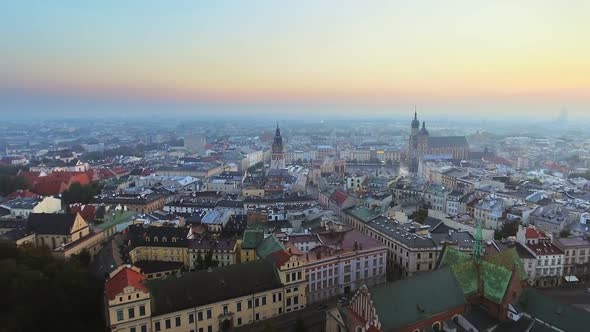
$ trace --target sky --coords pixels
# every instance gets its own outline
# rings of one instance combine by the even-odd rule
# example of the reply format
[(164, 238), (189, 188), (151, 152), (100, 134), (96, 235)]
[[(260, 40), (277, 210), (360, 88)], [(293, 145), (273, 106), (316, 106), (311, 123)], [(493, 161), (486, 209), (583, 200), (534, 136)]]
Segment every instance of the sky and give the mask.
[(410, 112), (415, 106), (427, 114), (458, 114), (476, 116), (509, 116), (514, 114), (556, 116), (565, 108), (570, 115), (590, 115), (590, 1), (498, 0), (331, 1), (327, 0), (269, 1), (94, 0), (20, 0), (2, 4), (0, 15), (0, 98), (2, 111), (17, 112), (22, 108), (52, 112), (68, 106), (83, 112), (81, 105), (125, 112), (145, 106), (183, 105), (183, 110), (205, 112), (208, 105), (228, 105), (239, 111), (259, 104), (278, 111), (313, 112), (324, 109), (337, 113), (345, 108), (353, 112)]

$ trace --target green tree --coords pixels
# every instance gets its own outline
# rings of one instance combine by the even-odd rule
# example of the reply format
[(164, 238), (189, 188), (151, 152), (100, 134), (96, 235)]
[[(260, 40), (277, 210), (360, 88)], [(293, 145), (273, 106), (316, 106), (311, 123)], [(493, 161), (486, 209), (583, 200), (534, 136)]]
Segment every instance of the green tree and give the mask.
[(71, 185), (70, 188), (62, 193), (62, 198), (64, 203), (68, 204), (77, 203), (86, 204), (90, 203), (93, 199), (101, 190), (101, 186), (98, 182), (94, 181), (87, 185), (81, 185), (80, 183), (76, 182)]
[(560, 238), (566, 238), (570, 236), (571, 234), (570, 230), (566, 229), (563, 229), (559, 234)]
[(198, 252), (196, 259), (196, 266), (197, 270), (201, 270), (205, 268), (205, 263), (202, 256), (200, 252)]
[(516, 236), (517, 233), (520, 225), (518, 222), (505, 222), (502, 226), (499, 231), (495, 232), (494, 237), (496, 240), (500, 240), (512, 236)]
[(23, 177), (11, 175), (0, 175), (0, 195), (4, 196), (9, 194), (15, 191), (20, 190), (27, 189), (28, 185)]
[(103, 294), (101, 281), (93, 278), (87, 267), (74, 260), (58, 260), (53, 257), (47, 248), (25, 247), (16, 248), (14, 244), (0, 243), (0, 282), (4, 286), (0, 300), (0, 331), (104, 331), (105, 325), (101, 318), (101, 306)]

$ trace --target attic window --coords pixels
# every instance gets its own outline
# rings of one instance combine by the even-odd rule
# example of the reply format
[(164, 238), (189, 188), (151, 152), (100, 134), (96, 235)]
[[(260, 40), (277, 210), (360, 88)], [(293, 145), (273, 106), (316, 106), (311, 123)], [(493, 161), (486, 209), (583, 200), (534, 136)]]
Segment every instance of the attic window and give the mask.
[(165, 237), (164, 236), (162, 240), (165, 244), (167, 242), (167, 238)]
[(150, 238), (148, 237), (145, 238), (146, 242), (150, 242)]
[(158, 238), (156, 237), (154, 237), (154, 242), (158, 242)]
[(173, 243), (177, 242), (176, 241), (176, 237), (173, 237), (172, 240)]

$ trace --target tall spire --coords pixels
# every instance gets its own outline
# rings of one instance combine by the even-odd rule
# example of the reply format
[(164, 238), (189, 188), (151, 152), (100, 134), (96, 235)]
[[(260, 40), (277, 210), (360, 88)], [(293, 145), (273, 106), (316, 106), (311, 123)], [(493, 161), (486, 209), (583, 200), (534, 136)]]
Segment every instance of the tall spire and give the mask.
[(484, 254), (483, 240), (482, 231), (482, 227), (481, 222), (476, 222), (477, 225), (475, 237), (475, 242), (473, 248), (473, 257), (478, 264), (480, 263), (482, 258)]
[(412, 122), (412, 128), (414, 128), (419, 129), (420, 125), (419, 121), (417, 117), (417, 113), (416, 108), (415, 106), (415, 111), (414, 118)]

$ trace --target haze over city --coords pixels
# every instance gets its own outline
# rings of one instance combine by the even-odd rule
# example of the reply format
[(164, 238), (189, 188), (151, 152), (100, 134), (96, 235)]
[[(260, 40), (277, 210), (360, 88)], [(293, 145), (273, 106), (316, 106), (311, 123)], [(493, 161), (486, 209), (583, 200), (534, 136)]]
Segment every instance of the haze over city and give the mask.
[(334, 0), (268, 1), (208, 0), (44, 1), (22, 0), (0, 5), (0, 271), (0, 332), (34, 331), (137, 332), (581, 332), (590, 327), (590, 61), (590, 1), (508, 0), (378, 0), (370, 1)]
[(374, 1), (367, 3), (352, 1), (300, 1), (286, 4), (269, 1), (190, 2), (186, 1), (151, 2), (137, 1), (40, 2), (24, 0), (5, 5), (0, 23), (1, 54), (0, 83), (1, 109), (9, 115), (25, 111), (40, 114), (50, 112), (82, 115), (96, 111), (118, 114), (129, 112), (148, 114), (167, 113), (214, 114), (221, 111), (241, 114), (257, 110), (263, 113), (324, 113), (345, 116), (375, 116), (400, 115), (417, 105), (425, 115), (444, 114), (494, 119), (508, 116), (556, 117), (565, 108), (570, 116), (587, 117), (590, 101), (590, 46), (578, 38), (590, 33), (588, 1), (458, 1), (451, 4), (444, 1)]

